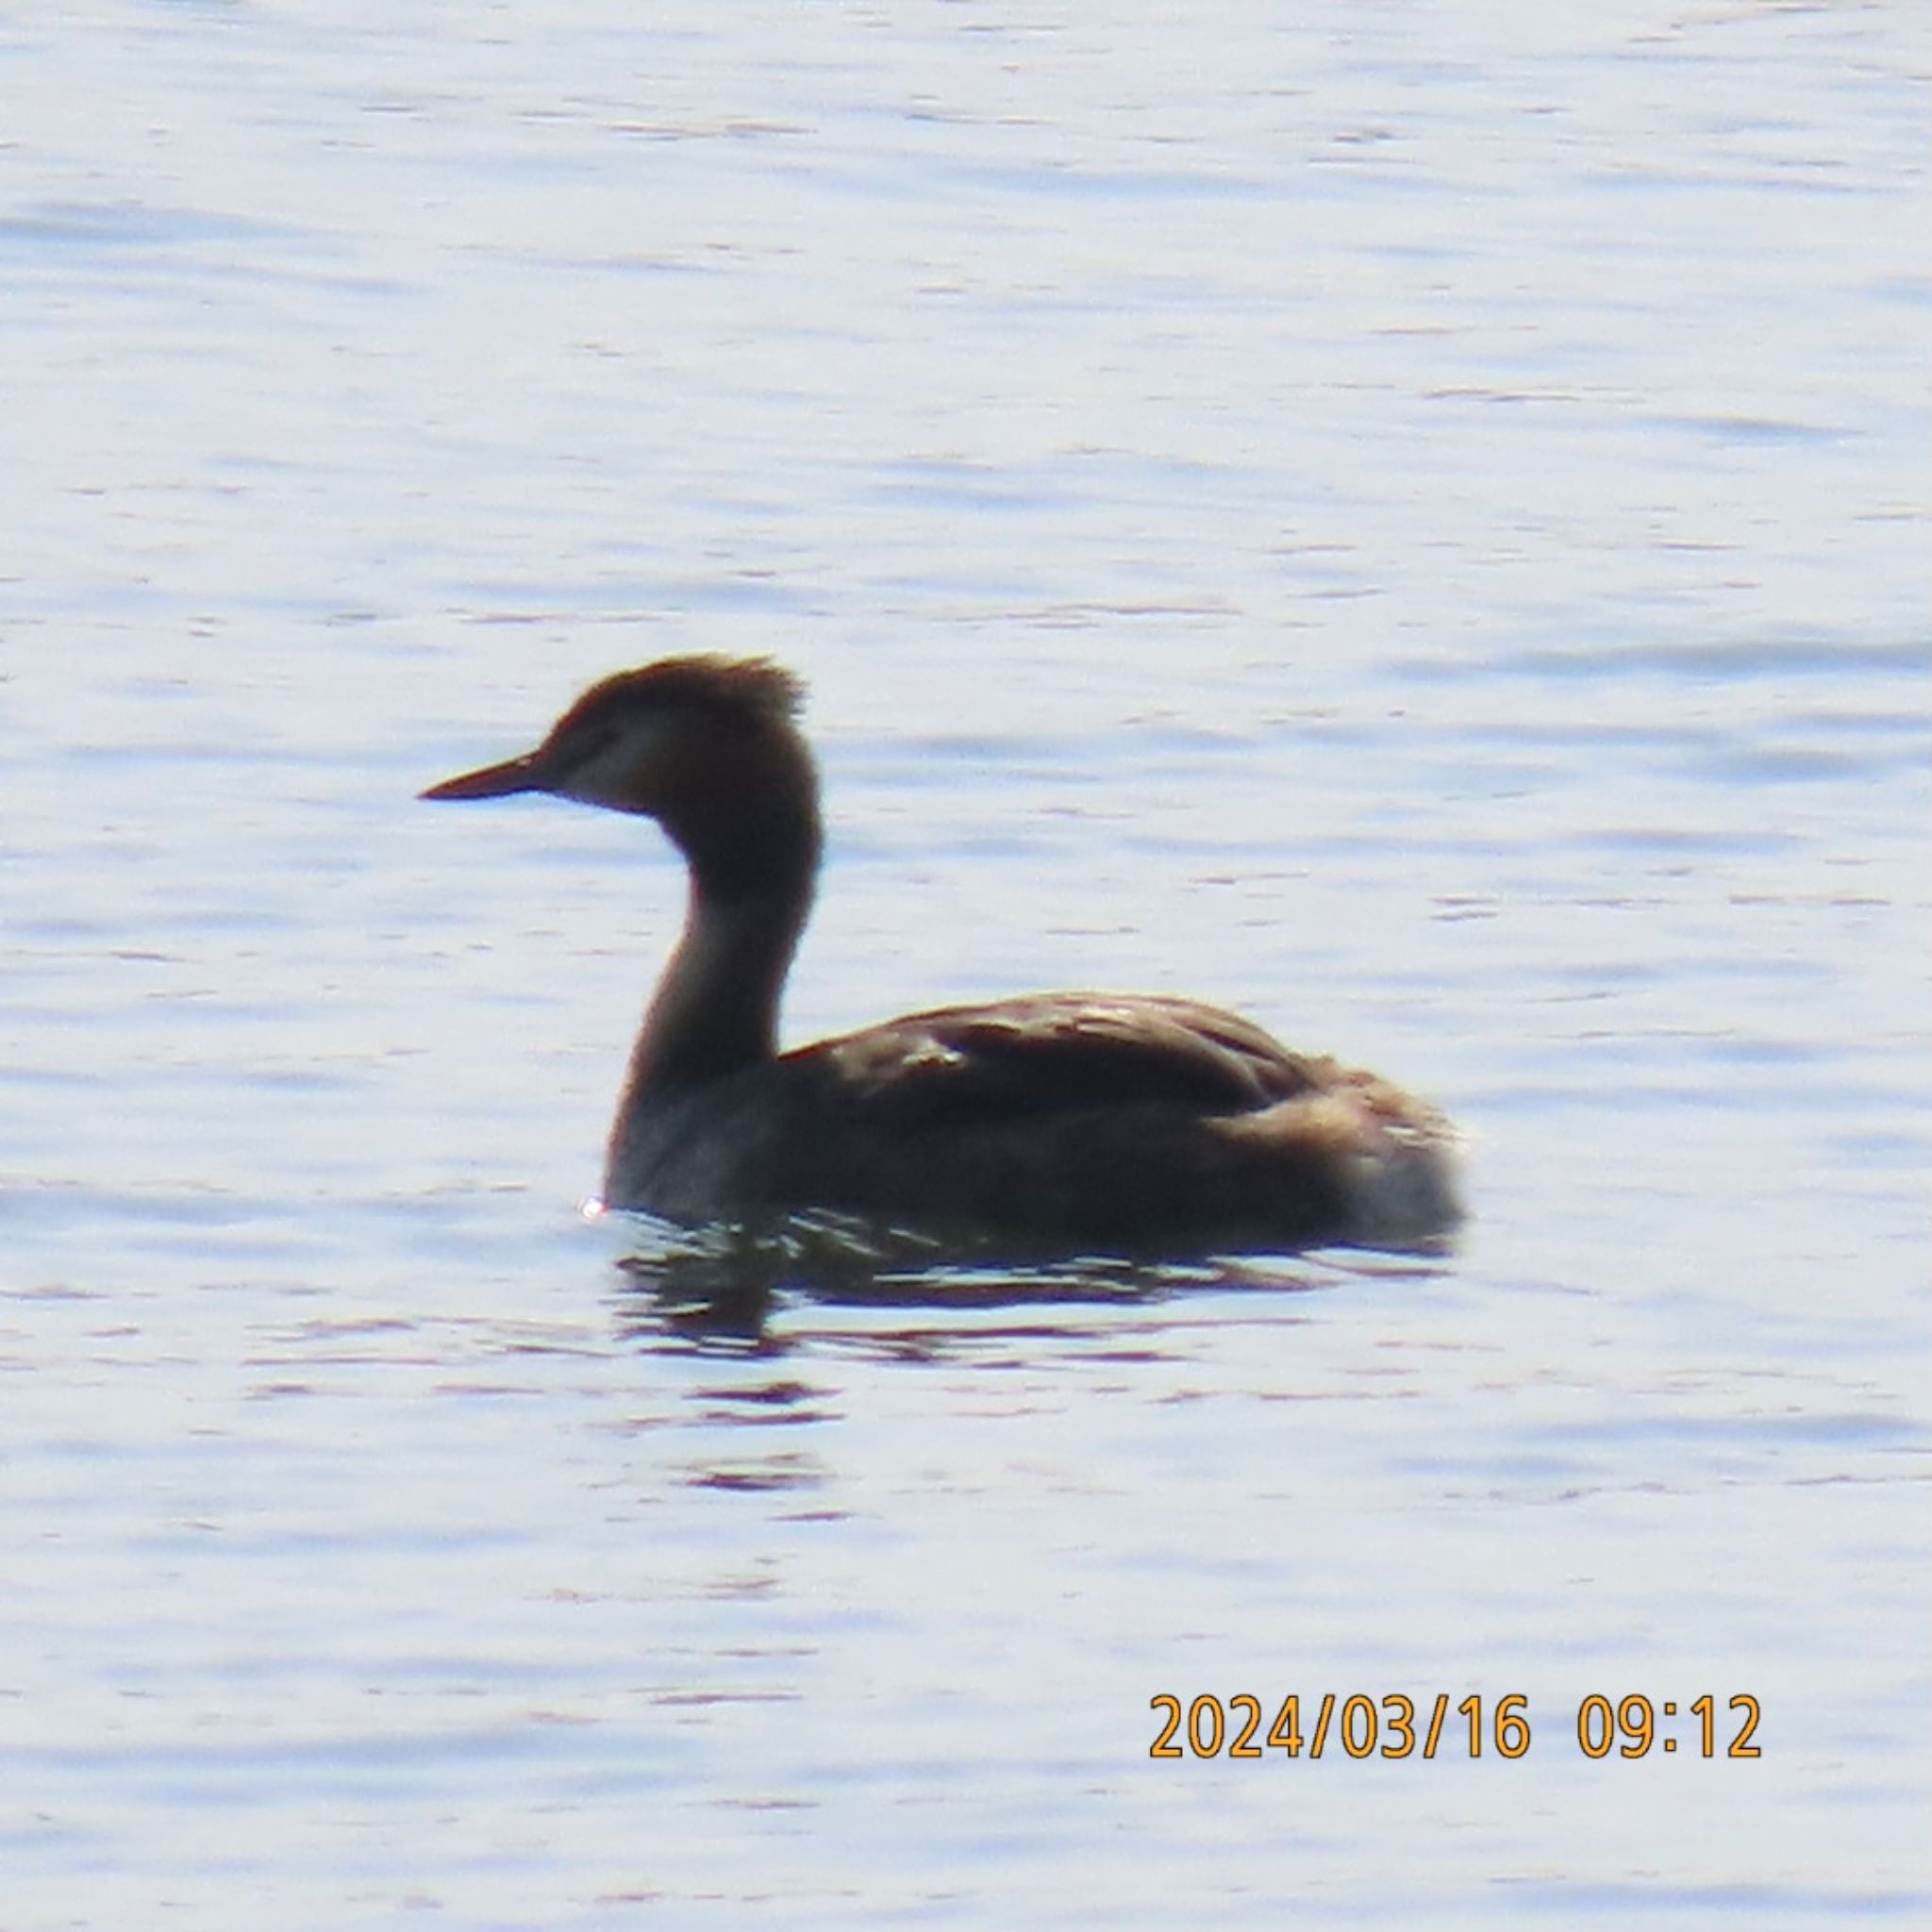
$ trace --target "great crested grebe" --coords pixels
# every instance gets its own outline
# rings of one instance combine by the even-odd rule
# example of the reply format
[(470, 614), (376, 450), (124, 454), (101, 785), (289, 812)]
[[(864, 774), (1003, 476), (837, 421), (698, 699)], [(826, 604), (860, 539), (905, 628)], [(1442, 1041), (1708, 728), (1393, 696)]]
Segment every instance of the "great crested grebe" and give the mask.
[(1187, 1253), (1336, 1241), (1408, 1245), (1443, 1232), (1457, 1220), (1450, 1129), (1435, 1110), (1373, 1075), (1287, 1050), (1248, 1021), (1186, 999), (1071, 991), (1036, 994), (910, 1015), (782, 1054), (775, 1043), (779, 995), (810, 907), (822, 847), (815, 765), (795, 721), (804, 687), (772, 661), (693, 655), (611, 675), (585, 691), (531, 753), (433, 785), (425, 799), (477, 799), (535, 791), (656, 819), (690, 867), (688, 917), (637, 1038), (609, 1141), (604, 1202), (691, 1224), (738, 1223), (820, 1209), (894, 1226), (1081, 1251)]

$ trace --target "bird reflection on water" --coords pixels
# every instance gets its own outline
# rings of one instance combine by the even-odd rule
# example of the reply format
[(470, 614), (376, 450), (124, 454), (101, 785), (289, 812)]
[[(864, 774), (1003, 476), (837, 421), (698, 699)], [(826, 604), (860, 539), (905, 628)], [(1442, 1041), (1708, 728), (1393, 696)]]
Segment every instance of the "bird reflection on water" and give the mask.
[(1028, 1337), (1097, 1342), (1108, 1331), (1107, 1312), (1155, 1306), (1184, 1292), (1208, 1291), (1299, 1296), (1367, 1275), (1381, 1279), (1429, 1276), (1440, 1271), (1429, 1256), (1448, 1246), (1400, 1253), (1359, 1250), (1229, 1255), (1182, 1258), (1157, 1256), (1028, 1254), (981, 1245), (975, 1253), (956, 1239), (882, 1227), (855, 1217), (814, 1212), (758, 1226), (740, 1222), (694, 1229), (647, 1214), (625, 1212), (618, 1320), (626, 1340), (658, 1348), (668, 1341), (724, 1352), (775, 1352), (791, 1345), (770, 1325), (774, 1311), (792, 1304), (829, 1309), (897, 1311), (934, 1319), (867, 1331), (868, 1351), (899, 1358), (930, 1359), (966, 1339), (991, 1341), (984, 1326), (957, 1320), (998, 1310), (1030, 1311)]

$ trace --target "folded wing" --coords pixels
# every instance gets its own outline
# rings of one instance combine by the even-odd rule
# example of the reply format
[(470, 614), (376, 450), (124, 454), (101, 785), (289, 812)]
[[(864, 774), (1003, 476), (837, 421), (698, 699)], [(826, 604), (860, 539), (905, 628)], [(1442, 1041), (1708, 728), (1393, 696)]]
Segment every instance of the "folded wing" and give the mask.
[(1145, 1103), (1164, 1103), (1213, 1115), (1250, 1112), (1315, 1089), (1327, 1063), (1291, 1053), (1261, 1029), (1225, 1011), (1183, 999), (1080, 993), (1050, 993), (916, 1014), (809, 1048), (800, 1058), (819, 1058), (874, 1122), (912, 1133), (924, 1125), (990, 1124)]

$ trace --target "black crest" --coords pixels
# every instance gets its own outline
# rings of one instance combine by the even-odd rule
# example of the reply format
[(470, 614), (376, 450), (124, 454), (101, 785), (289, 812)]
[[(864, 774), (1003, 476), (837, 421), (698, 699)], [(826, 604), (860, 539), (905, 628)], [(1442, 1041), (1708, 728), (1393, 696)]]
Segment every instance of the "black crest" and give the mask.
[(701, 708), (752, 722), (786, 723), (795, 718), (805, 698), (805, 683), (791, 671), (765, 658), (735, 658), (714, 655), (696, 655), (670, 658), (607, 677), (586, 691), (558, 723), (556, 731), (558, 735), (591, 712), (611, 705)]

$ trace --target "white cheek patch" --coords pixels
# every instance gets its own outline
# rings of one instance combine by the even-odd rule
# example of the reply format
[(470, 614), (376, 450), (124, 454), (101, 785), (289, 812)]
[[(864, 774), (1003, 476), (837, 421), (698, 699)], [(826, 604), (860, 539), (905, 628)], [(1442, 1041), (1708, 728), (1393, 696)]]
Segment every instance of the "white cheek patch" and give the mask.
[(610, 729), (591, 750), (566, 767), (554, 788), (558, 794), (584, 803), (632, 810), (647, 808), (652, 795), (651, 773), (660, 751), (662, 721), (645, 716), (627, 720)]

